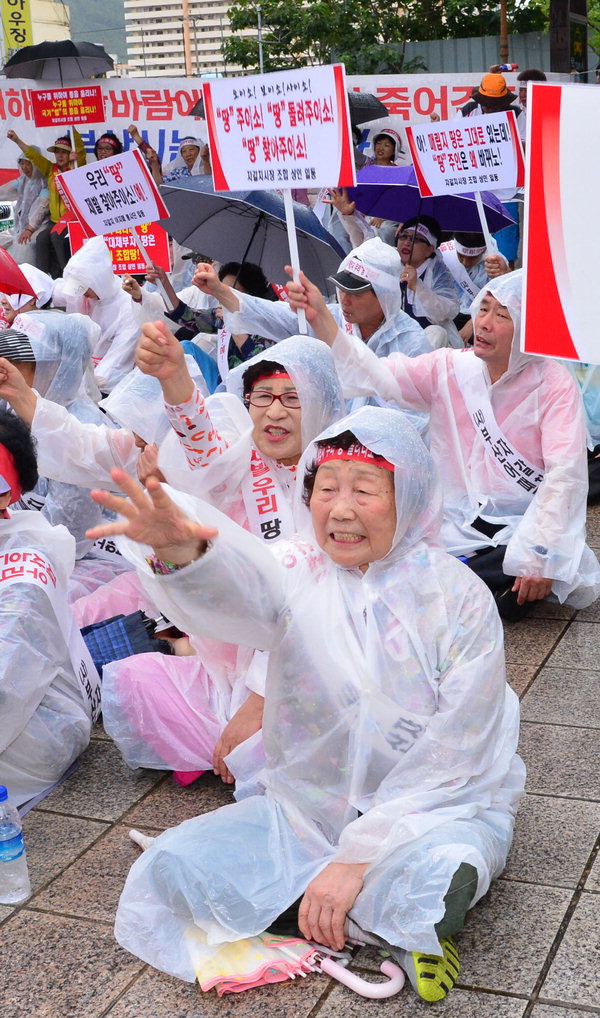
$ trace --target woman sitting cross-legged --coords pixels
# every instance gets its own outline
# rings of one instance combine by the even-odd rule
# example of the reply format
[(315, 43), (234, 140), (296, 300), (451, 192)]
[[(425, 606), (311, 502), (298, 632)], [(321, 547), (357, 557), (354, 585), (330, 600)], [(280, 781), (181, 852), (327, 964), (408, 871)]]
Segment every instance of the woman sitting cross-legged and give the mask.
[(211, 946), (269, 930), (297, 902), (297, 926), (305, 937), (340, 951), (347, 936), (388, 945), (424, 1000), (442, 999), (458, 974), (457, 951), (449, 936), (461, 929), (466, 912), (502, 870), (511, 840), (516, 805), (523, 790), (524, 766), (517, 755), (518, 701), (505, 682), (502, 629), (492, 596), (479, 579), (437, 545), (441, 505), (432, 459), (415, 431), (396, 410), (366, 407), (328, 427), (307, 448), (299, 464), (298, 535), (269, 548), (207, 504), (162, 488), (154, 478), (144, 491), (122, 474), (114, 473), (129, 501), (96, 491), (94, 498), (126, 518), (93, 533), (129, 535), (122, 548), (136, 563), (153, 598), (181, 628), (270, 651), (263, 727), (266, 761), (261, 776), (265, 791), (184, 823), (160, 835), (131, 869), (118, 908), (115, 933), (120, 944), (156, 967), (192, 982), (196, 974), (187, 946), (204, 935)]

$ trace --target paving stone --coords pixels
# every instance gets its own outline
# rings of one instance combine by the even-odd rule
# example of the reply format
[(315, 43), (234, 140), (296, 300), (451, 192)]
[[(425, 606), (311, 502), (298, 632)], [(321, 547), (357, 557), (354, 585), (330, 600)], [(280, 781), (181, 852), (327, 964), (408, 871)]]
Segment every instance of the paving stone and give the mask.
[(3, 1018), (100, 1018), (112, 1000), (117, 998), (143, 966), (142, 962), (122, 950), (115, 941), (111, 926), (38, 913), (24, 908), (12, 916), (2, 927), (3, 941), (11, 950), (3, 950), (3, 960), (0, 969), (0, 996)]
[(191, 817), (207, 812), (234, 801), (232, 789), (210, 772), (205, 774), (190, 786), (183, 788), (170, 779), (162, 783), (127, 813), (125, 820), (130, 826), (143, 828), (150, 827), (161, 831), (174, 826)]
[(507, 663), (506, 669), (507, 671), (507, 680), (514, 691), (520, 697), (524, 694), (532, 682), (538, 669), (537, 666), (512, 663)]
[(580, 898), (540, 992), (540, 998), (549, 998), (555, 1001), (594, 1007), (598, 1007), (598, 961), (600, 957), (600, 896), (584, 892)]
[(586, 891), (593, 891), (600, 892), (600, 854), (598, 854), (592, 867), (586, 882), (585, 887)]
[(519, 751), (527, 767), (527, 790), (535, 793), (590, 800), (600, 800), (600, 742), (597, 731), (579, 728), (570, 728), (537, 723), (522, 722)]
[(476, 988), (484, 988), (502, 993), (530, 994), (557, 933), (571, 898), (571, 890), (500, 880), (493, 883), (488, 895), (469, 912), (464, 930), (455, 938), (459, 951), (461, 963), (460, 984)]
[(598, 671), (552, 667), (543, 668), (521, 702), (521, 719), (528, 721), (540, 721), (544, 723), (587, 728), (593, 727), (600, 728), (600, 684)]
[(600, 1008), (595, 1008), (593, 1012), (580, 1010), (575, 1008), (565, 1008), (558, 1006), (543, 1004), (538, 1004), (533, 1007), (530, 1018), (587, 1018), (591, 1013), (595, 1014), (600, 1012)]
[(81, 758), (81, 764), (72, 776), (43, 801), (43, 809), (104, 820), (116, 820), (152, 788), (163, 779), (163, 773), (145, 770), (133, 771), (124, 763), (115, 745), (111, 742), (93, 740)]
[(80, 857), (35, 898), (34, 907), (42, 909), (86, 918), (93, 914), (98, 921), (104, 921), (112, 925), (115, 917), (118, 901), (130, 868), (140, 854), (140, 850), (128, 836), (128, 827), (119, 825), (112, 829), (101, 839)]
[(547, 665), (551, 667), (574, 669), (596, 669), (599, 662), (599, 635), (597, 625), (589, 622), (574, 621), (548, 660)]
[(526, 795), (520, 804), (515, 826), (515, 832), (507, 866), (503, 874), (503, 878), (531, 883), (575, 888), (584, 870), (600, 829), (600, 803), (536, 795)]
[(518, 623), (504, 623), (505, 643), (505, 650), (507, 663), (539, 667), (543, 663), (558, 639), (569, 624), (567, 620), (553, 619), (527, 619)]
[(83, 851), (107, 830), (109, 824), (96, 821), (46, 812), (35, 808), (23, 818), (23, 830), (32, 889), (36, 891), (59, 873), (72, 862), (79, 852)]
[(446, 999), (434, 1005), (428, 1004), (418, 998), (408, 983), (399, 994), (387, 999), (364, 999), (345, 987), (336, 987), (318, 1011), (318, 1018), (405, 1018), (441, 1016), (445, 1018), (522, 1018), (526, 1004), (525, 1000), (478, 992), (472, 992), (455, 988)]

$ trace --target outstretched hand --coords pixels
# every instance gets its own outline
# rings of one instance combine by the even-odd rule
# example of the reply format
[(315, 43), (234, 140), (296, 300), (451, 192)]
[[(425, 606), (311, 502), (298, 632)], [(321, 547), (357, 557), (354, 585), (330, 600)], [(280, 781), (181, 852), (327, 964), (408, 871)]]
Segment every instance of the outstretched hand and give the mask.
[(298, 283), (293, 280), (293, 270), (289, 265), (284, 268), (291, 279), (286, 288), (291, 309), (295, 311), (304, 310), (307, 321), (311, 326), (316, 336), (331, 346), (337, 334), (338, 326), (330, 312), (323, 296), (319, 290), (301, 270)]
[(112, 478), (124, 494), (124, 498), (102, 490), (92, 490), (91, 496), (95, 502), (119, 514), (123, 518), (115, 522), (100, 525), (87, 531), (86, 536), (92, 540), (125, 534), (132, 541), (152, 547), (159, 558), (180, 565), (187, 564), (202, 556), (206, 550), (208, 542), (219, 534), (215, 528), (199, 524), (190, 519), (172, 500), (155, 477), (149, 477), (146, 482), (146, 490), (121, 469), (111, 471)]

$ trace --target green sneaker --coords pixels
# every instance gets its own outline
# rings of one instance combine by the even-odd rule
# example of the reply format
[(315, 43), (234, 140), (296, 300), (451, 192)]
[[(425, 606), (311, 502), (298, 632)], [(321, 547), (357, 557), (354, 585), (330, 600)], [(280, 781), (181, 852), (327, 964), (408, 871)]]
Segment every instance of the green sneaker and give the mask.
[(419, 996), (427, 1002), (436, 1002), (445, 998), (455, 984), (459, 974), (460, 966), (457, 949), (452, 939), (448, 937), (440, 941), (443, 951), (443, 956), (424, 955), (419, 952), (411, 952), (401, 951), (397, 948), (391, 948), (391, 955), (405, 971), (413, 987)]

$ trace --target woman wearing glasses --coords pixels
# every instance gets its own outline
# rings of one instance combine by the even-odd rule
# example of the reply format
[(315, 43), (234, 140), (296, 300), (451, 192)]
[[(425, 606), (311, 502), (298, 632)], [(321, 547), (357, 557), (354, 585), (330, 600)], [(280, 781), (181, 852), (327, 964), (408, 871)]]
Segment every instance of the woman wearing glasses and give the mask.
[[(269, 545), (297, 531), (292, 508), (297, 464), (304, 449), (324, 429), (344, 415), (343, 398), (330, 351), (316, 339), (298, 336), (279, 342), (275, 350), (263, 351), (228, 374), (227, 392), (204, 398), (189, 374), (179, 342), (162, 323), (145, 324), (137, 353), (137, 366), (160, 380), (173, 433), (160, 446), (159, 466), (174, 488), (203, 498)], [(171, 768), (179, 782), (186, 785), (205, 769), (213, 769), (227, 784), (234, 781), (225, 759), (236, 746), (235, 778), (247, 780), (262, 760), (261, 729), (267, 654), (233, 644), (239, 634), (232, 633), (232, 644), (194, 637), (189, 641), (187, 656), (139, 655), (106, 666), (103, 673), (103, 714), (105, 726), (131, 767)], [(179, 466), (182, 446), (188, 466)]]

